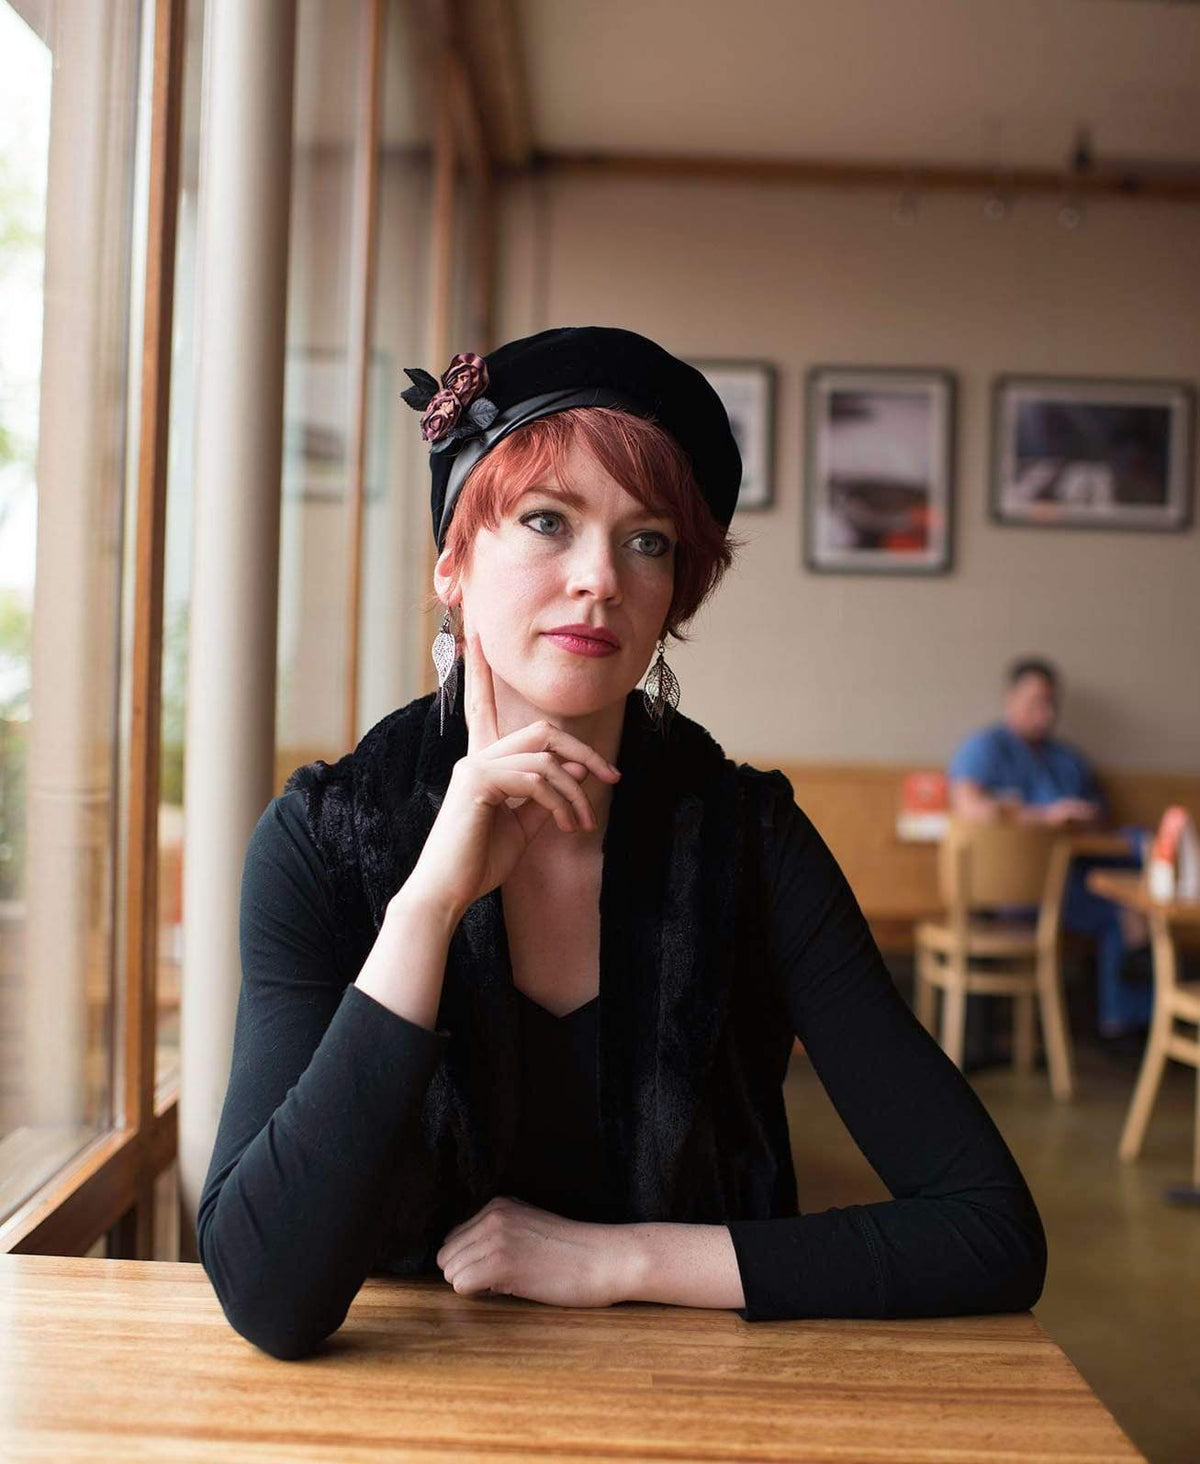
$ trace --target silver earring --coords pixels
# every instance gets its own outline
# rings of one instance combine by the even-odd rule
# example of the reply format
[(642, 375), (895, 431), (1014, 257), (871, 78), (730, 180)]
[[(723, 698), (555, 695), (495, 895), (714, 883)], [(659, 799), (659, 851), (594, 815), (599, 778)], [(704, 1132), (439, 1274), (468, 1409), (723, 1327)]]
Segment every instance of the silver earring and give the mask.
[(656, 659), (648, 671), (643, 689), (644, 705), (650, 720), (665, 733), (671, 717), (678, 706), (680, 695), (679, 682), (665, 660), (664, 654), (665, 642), (660, 639)]
[(444, 736), (444, 724), (447, 704), (453, 713), (457, 684), (457, 666), (456, 643), (451, 627), (450, 611), (445, 611), (439, 631), (432, 644), (432, 657), (438, 679), (439, 723), (439, 734)]

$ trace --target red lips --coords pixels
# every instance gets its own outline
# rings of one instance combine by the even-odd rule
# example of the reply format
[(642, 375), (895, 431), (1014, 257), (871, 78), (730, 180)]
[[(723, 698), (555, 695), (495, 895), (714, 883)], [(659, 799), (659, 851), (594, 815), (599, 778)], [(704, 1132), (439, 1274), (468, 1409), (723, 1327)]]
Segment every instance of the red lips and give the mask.
[(587, 625), (582, 623), (573, 623), (552, 628), (545, 633), (550, 634), (558, 634), (573, 635), (600, 642), (615, 647), (619, 647), (619, 641), (613, 633), (604, 627)]

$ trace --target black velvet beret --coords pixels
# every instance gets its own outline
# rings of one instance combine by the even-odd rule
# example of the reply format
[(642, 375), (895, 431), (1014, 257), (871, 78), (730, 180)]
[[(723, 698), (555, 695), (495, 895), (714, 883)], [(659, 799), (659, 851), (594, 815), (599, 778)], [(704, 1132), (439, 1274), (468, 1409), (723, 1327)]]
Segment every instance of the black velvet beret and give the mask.
[(735, 508), (742, 475), (742, 461), (723, 402), (701, 372), (642, 335), (618, 327), (558, 327), (504, 344), (483, 358), (469, 353), (455, 356), (439, 382), (423, 370), (406, 368), (415, 385), (401, 394), (407, 404), (424, 413), (421, 432), (430, 445), (432, 523), (435, 541), (441, 550), (462, 483), (480, 458), (515, 428), (532, 419), (574, 406), (611, 406), (654, 420), (682, 446), (713, 517), (727, 528)]

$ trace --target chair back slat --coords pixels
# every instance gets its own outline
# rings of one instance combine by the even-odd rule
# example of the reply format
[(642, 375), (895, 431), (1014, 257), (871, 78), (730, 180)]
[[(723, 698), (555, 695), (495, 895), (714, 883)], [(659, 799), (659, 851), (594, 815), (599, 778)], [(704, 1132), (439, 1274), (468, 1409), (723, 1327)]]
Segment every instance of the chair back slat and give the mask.
[(1009, 907), (1040, 907), (1044, 897), (1057, 831), (1048, 826), (996, 821), (971, 820), (953, 817), (939, 848), (939, 884), (942, 899), (948, 908), (969, 911)]

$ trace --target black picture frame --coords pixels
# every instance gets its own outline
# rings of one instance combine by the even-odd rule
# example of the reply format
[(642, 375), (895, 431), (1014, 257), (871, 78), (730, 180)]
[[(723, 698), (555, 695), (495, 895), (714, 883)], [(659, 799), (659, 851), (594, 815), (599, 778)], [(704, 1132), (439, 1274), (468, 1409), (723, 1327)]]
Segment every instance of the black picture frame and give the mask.
[(774, 363), (759, 359), (737, 358), (689, 358), (689, 363), (704, 374), (724, 403), (743, 461), (743, 478), (736, 509), (737, 513), (761, 511), (775, 506), (775, 444), (778, 371)]
[(989, 507), (991, 521), (1006, 527), (1185, 533), (1193, 522), (1196, 393), (1189, 381), (1006, 373), (993, 380)]
[(948, 574), (953, 569), (957, 430), (957, 376), (941, 367), (838, 365), (821, 364), (811, 367), (805, 379), (803, 563), (813, 573), (925, 576)]

